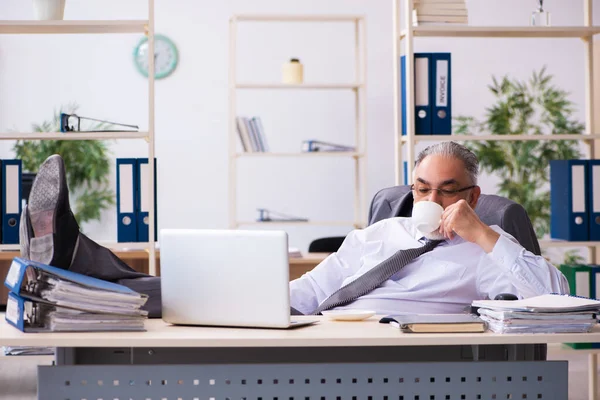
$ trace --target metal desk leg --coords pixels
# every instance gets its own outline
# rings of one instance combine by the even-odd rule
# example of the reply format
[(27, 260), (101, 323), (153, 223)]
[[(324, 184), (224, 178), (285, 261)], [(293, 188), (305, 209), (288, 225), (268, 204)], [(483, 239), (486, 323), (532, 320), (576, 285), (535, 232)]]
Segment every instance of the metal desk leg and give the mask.
[(588, 382), (589, 392), (588, 396), (589, 400), (595, 400), (597, 391), (597, 353), (593, 352), (588, 354)]

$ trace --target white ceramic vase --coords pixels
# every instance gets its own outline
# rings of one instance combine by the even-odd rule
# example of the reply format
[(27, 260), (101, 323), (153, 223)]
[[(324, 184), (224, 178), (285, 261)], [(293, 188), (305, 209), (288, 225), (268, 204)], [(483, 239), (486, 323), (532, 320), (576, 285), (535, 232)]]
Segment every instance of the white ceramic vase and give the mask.
[(64, 16), (65, 2), (67, 0), (33, 0), (33, 5), (35, 18), (38, 20), (62, 20)]

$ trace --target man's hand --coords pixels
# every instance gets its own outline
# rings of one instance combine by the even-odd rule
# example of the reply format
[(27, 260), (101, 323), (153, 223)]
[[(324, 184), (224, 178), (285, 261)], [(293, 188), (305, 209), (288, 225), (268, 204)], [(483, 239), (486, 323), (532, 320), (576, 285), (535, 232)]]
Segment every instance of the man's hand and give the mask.
[(446, 208), (442, 215), (439, 232), (451, 240), (456, 234), (466, 240), (477, 244), (481, 247), (488, 253), (492, 251), (500, 235), (482, 222), (474, 211), (464, 199), (462, 199)]

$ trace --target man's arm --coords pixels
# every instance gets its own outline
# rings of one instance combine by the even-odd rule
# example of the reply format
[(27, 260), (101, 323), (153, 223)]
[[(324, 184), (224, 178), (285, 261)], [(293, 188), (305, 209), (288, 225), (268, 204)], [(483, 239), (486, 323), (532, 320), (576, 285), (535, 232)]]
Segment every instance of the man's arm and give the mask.
[(550, 293), (569, 294), (568, 282), (563, 274), (543, 257), (535, 255), (525, 249), (511, 236), (494, 225), (493, 230), (500, 235), (492, 251), (479, 262), (477, 284), (478, 290), (483, 297), (493, 298), (500, 293), (512, 293), (521, 298), (525, 298)]
[(442, 224), (439, 230), (447, 237), (451, 238), (456, 234), (467, 240), (480, 246), (487, 254), (479, 263), (477, 284), (478, 290), (483, 297), (493, 298), (500, 293), (512, 293), (522, 298), (530, 297), (548, 293), (569, 293), (568, 282), (560, 271), (541, 256), (537, 256), (523, 248), (513, 237), (498, 227), (491, 227), (482, 222), (466, 201), (461, 200), (445, 208), (442, 218)]
[(361, 259), (363, 251), (365, 230), (355, 230), (350, 232), (337, 252), (332, 254), (323, 261), (312, 270), (294, 281), (290, 282), (290, 306), (304, 314), (311, 314), (318, 306), (323, 301), (342, 286), (343, 281), (348, 277), (354, 275), (361, 265)]

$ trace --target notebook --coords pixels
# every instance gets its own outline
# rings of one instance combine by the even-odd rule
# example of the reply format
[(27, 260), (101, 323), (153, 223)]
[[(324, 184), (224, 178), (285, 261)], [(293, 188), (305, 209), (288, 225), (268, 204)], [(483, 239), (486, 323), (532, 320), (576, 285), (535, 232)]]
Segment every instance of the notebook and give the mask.
[(388, 322), (393, 326), (398, 328), (407, 333), (447, 333), (484, 332), (486, 329), (486, 323), (475, 315), (469, 314), (424, 314), (420, 315), (391, 315), (384, 318), (379, 322)]

